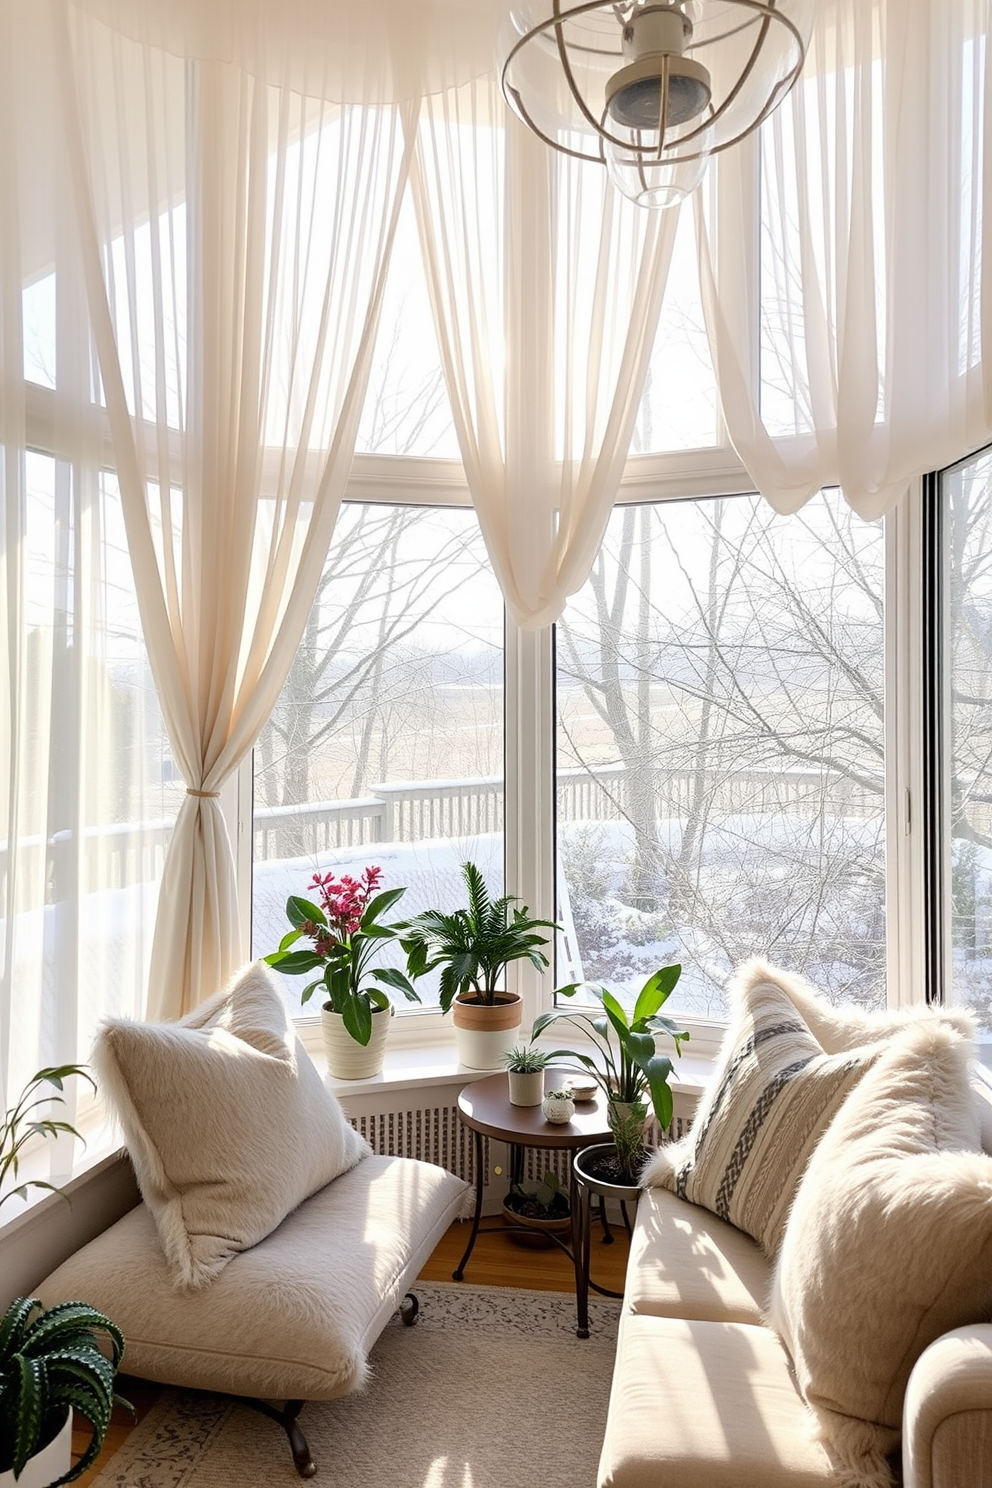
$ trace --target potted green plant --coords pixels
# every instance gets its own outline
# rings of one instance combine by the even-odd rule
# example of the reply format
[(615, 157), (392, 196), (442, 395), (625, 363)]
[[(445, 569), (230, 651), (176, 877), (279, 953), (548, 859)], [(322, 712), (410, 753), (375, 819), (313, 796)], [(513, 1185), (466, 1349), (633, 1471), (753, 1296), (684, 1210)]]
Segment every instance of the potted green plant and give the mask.
[(673, 1068), (670, 1058), (656, 1052), (656, 1036), (662, 1032), (673, 1039), (677, 1056), (689, 1034), (658, 1013), (682, 974), (678, 964), (658, 969), (641, 988), (630, 1015), (606, 987), (577, 982), (557, 989), (557, 996), (571, 997), (581, 990), (602, 1005), (603, 1015), (557, 1008), (536, 1018), (532, 1029), (533, 1040), (552, 1024), (562, 1019), (585, 1031), (595, 1048), (595, 1056), (580, 1049), (557, 1049), (549, 1053), (550, 1058), (566, 1057), (578, 1061), (596, 1081), (606, 1096), (608, 1123), (615, 1142), (618, 1180), (627, 1187), (636, 1182), (643, 1159), (643, 1134), (647, 1113), (646, 1097), (650, 1097), (651, 1105), (663, 1131), (672, 1123), (673, 1096), (668, 1082)]
[[(64, 1302), (46, 1310), (37, 1298), (16, 1297), (0, 1320), (0, 1487), (16, 1482), (19, 1488), (50, 1488), (73, 1481), (96, 1459), (101, 1449), (115, 1401), (128, 1406), (114, 1391), (114, 1379), (124, 1352), (124, 1341), (119, 1329), (107, 1316), (78, 1301)], [(91, 1439), (75, 1466), (68, 1467), (73, 1410), (91, 1425)], [(102, 1334), (110, 1346), (110, 1359), (100, 1350), (96, 1334)]]
[(529, 1045), (516, 1045), (503, 1055), (503, 1064), (507, 1071), (508, 1085), (508, 1096), (510, 1104), (518, 1106), (536, 1106), (541, 1104), (544, 1096), (544, 1072), (550, 1061), (549, 1053), (529, 1043)]
[[(304, 1005), (318, 988), (323, 993), (322, 1022), (329, 1072), (338, 1078), (368, 1078), (381, 1070), (393, 1004), (385, 988), (401, 991), (409, 1001), (419, 1001), (419, 995), (402, 971), (392, 968), (370, 968), (370, 962), (385, 943), (398, 937), (400, 926), (383, 923), (383, 917), (405, 893), (404, 887), (379, 892), (382, 869), (370, 865), (356, 880), (352, 875), (315, 874), (308, 888), (316, 890), (320, 903), (300, 896), (290, 896), (285, 909), (292, 928), (281, 940), (278, 950), (262, 958), (265, 964), (288, 975), (304, 975), (319, 968), (322, 974), (302, 989), (301, 1001)], [(297, 949), (300, 940), (310, 944)]]
[[(64, 1302), (46, 1310), (36, 1298), (16, 1297), (0, 1319), (0, 1488), (54, 1488), (81, 1475), (100, 1453), (114, 1401), (127, 1405), (114, 1391), (114, 1379), (124, 1351), (124, 1339), (113, 1321), (81, 1301)], [(49, 1113), (51, 1102), (61, 1102), (65, 1079), (77, 1075), (93, 1083), (86, 1071), (75, 1064), (38, 1070), (0, 1122), (0, 1203), (33, 1187), (61, 1193), (59, 1187), (40, 1179), (16, 1183), (24, 1146), (35, 1138), (48, 1138), (63, 1133), (80, 1136), (71, 1124)], [(70, 1467), (73, 1410), (90, 1424), (91, 1438), (79, 1461)], [(96, 1340), (99, 1332), (109, 1341), (110, 1358), (105, 1356)]]
[(407, 970), (413, 982), (440, 966), (439, 1001), (443, 1013), (453, 1008), (459, 1059), (469, 1069), (495, 1069), (513, 1042), (521, 1021), (521, 997), (504, 986), (507, 965), (523, 959), (542, 971), (550, 964), (542, 948), (549, 943), (542, 931), (557, 929), (553, 922), (534, 919), (514, 895), (491, 900), (482, 873), (471, 861), (461, 866), (468, 894), (468, 906), (447, 913), (429, 909), (402, 927), (402, 946), (407, 958)]
[(553, 1170), (548, 1169), (537, 1184), (529, 1187), (519, 1182), (512, 1184), (502, 1204), (503, 1217), (514, 1227), (519, 1226), (529, 1233), (527, 1238), (545, 1244), (552, 1235), (567, 1232), (571, 1226), (569, 1197)]

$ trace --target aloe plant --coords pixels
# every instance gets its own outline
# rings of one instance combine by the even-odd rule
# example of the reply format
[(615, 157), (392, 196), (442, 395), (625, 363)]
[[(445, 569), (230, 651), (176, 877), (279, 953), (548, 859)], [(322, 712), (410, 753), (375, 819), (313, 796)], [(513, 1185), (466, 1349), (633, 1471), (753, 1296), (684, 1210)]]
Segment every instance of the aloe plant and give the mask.
[(550, 964), (542, 948), (549, 939), (539, 931), (556, 929), (555, 923), (531, 918), (527, 906), (519, 907), (514, 895), (491, 901), (482, 872), (470, 861), (461, 866), (468, 894), (468, 907), (445, 913), (431, 909), (399, 927), (409, 975), (414, 981), (440, 966), (439, 999), (442, 1012), (447, 1012), (457, 994), (472, 994), (480, 1004), (495, 1005), (505, 967), (512, 961), (525, 959), (541, 971)]
[[(0, 1470), (11, 1470), (18, 1478), (28, 1460), (58, 1435), (70, 1407), (90, 1424), (92, 1437), (79, 1461), (50, 1487), (73, 1481), (94, 1461), (101, 1449), (115, 1401), (131, 1408), (114, 1390), (114, 1378), (125, 1348), (121, 1332), (110, 1319), (82, 1302), (66, 1301), (46, 1310), (37, 1298), (15, 1298), (0, 1321)], [(108, 1340), (112, 1356), (108, 1359), (98, 1346), (97, 1330)]]

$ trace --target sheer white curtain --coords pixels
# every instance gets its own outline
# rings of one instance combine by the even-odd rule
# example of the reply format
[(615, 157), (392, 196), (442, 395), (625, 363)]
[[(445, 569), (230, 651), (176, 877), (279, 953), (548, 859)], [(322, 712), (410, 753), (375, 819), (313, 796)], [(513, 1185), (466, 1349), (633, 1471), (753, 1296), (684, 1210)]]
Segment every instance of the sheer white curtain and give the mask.
[[(780, 512), (796, 511), (820, 486), (839, 484), (852, 507), (868, 519), (888, 509), (918, 473), (947, 464), (992, 436), (992, 255), (983, 249), (992, 210), (989, 63), (990, 4), (979, 0), (820, 0), (804, 78), (755, 140), (719, 158), (696, 200), (704, 308), (723, 411), (730, 437), (760, 491)], [(760, 231), (755, 232), (752, 199), (760, 191)]]
[(646, 213), (623, 201), (609, 188), (604, 171), (551, 151), (502, 109), (497, 82), (491, 75), (425, 100), (411, 177), (440, 350), (469, 489), (507, 605), (519, 625), (533, 629), (553, 622), (586, 578), (602, 540), (627, 454), (656, 330), (678, 215)]
[[(109, 1014), (141, 1016), (162, 857), (176, 795), (162, 771), (162, 723), (145, 656), (118, 491), (106, 472), (106, 449), (93, 396), (90, 342), (74, 241), (60, 210), (68, 198), (58, 141), (61, 136), (48, 6), (0, 4), (0, 1107), (4, 1108), (40, 1066), (85, 1058), (98, 1020)], [(55, 1172), (67, 1159), (46, 1148)], [(70, 1100), (87, 1092), (69, 1087)]]
[[(146, 642), (177, 768), (186, 784), (162, 879), (149, 985), (150, 1016), (180, 1015), (218, 987), (242, 957), (233, 860), (217, 792), (251, 746), (284, 681), (315, 594), (352, 457), (408, 150), (401, 107), (379, 99), (376, 79), (349, 78), (361, 105), (330, 104), (326, 69), (337, 62), (331, 4), (309, 47), (291, 56), (255, 32), (280, 22), (274, 7), (207, 7), (189, 20), (209, 19), (198, 54), (123, 36), (79, 7), (58, 5), (56, 35), (87, 295)], [(251, 58), (266, 57), (267, 79), (252, 70)]]

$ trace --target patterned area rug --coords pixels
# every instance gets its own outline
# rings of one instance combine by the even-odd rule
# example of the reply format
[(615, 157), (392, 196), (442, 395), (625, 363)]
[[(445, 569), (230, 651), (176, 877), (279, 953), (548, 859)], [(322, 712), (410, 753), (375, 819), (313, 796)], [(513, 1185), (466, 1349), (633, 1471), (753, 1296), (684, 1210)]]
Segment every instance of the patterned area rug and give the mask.
[[(590, 1339), (575, 1338), (575, 1301), (569, 1294), (424, 1283), (416, 1287), (422, 1314), (413, 1329), (391, 1319), (372, 1352), (373, 1378), (366, 1391), (331, 1402), (308, 1403), (300, 1417), (317, 1467), (316, 1483), (335, 1488), (531, 1488), (543, 1481), (594, 1488), (612, 1373), (619, 1303), (590, 1302)], [(168, 1390), (95, 1481), (94, 1488), (243, 1488), (247, 1485), (299, 1484), (283, 1430), (256, 1412), (225, 1397)]]

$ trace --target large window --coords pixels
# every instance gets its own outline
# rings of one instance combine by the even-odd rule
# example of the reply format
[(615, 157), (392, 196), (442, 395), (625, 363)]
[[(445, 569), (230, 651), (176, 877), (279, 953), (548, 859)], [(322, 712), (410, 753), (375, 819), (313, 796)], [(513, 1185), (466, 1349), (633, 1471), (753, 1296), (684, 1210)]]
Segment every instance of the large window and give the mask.
[(944, 545), (944, 654), (942, 672), (945, 690), (944, 824), (942, 833), (949, 855), (949, 979), (951, 1000), (975, 1010), (986, 1029), (992, 1028), (992, 452), (987, 451), (943, 474), (940, 491)]
[(833, 998), (876, 1008), (885, 1002), (883, 675), (883, 548), (881, 524), (865, 524), (830, 492), (786, 520), (754, 496), (617, 509), (590, 579), (557, 628), (559, 910), (565, 925), (559, 957), (560, 980), (602, 980), (631, 992), (663, 961), (678, 959), (685, 970), (670, 1007), (697, 1015), (722, 1016), (727, 981), (734, 965), (753, 953), (805, 974)]
[(0, 1035), (0, 1089), (17, 1090), (38, 1067), (85, 1057), (100, 1019), (109, 1015), (141, 1016), (163, 858), (183, 787), (171, 777), (164, 726), (143, 643), (119, 496), (111, 476), (28, 449), (24, 459), (25, 502), (7, 505), (12, 541), (5, 554), (8, 601), (3, 613), (4, 721), (0, 787), (0, 986), (9, 997)]
[[(287, 927), (283, 908), (289, 893), (303, 893), (314, 872), (357, 873), (370, 864), (383, 868), (382, 888), (407, 887), (396, 916), (463, 903), (460, 864), (471, 860), (481, 868), (491, 889), (503, 892), (503, 611), (473, 511), (352, 503), (342, 510), (307, 630), (276, 708), (255, 749), (254, 818), (253, 954), (274, 950)], [(284, 978), (287, 999), (296, 1006), (303, 982)], [(421, 989), (426, 1003), (434, 990), (426, 980)]]

